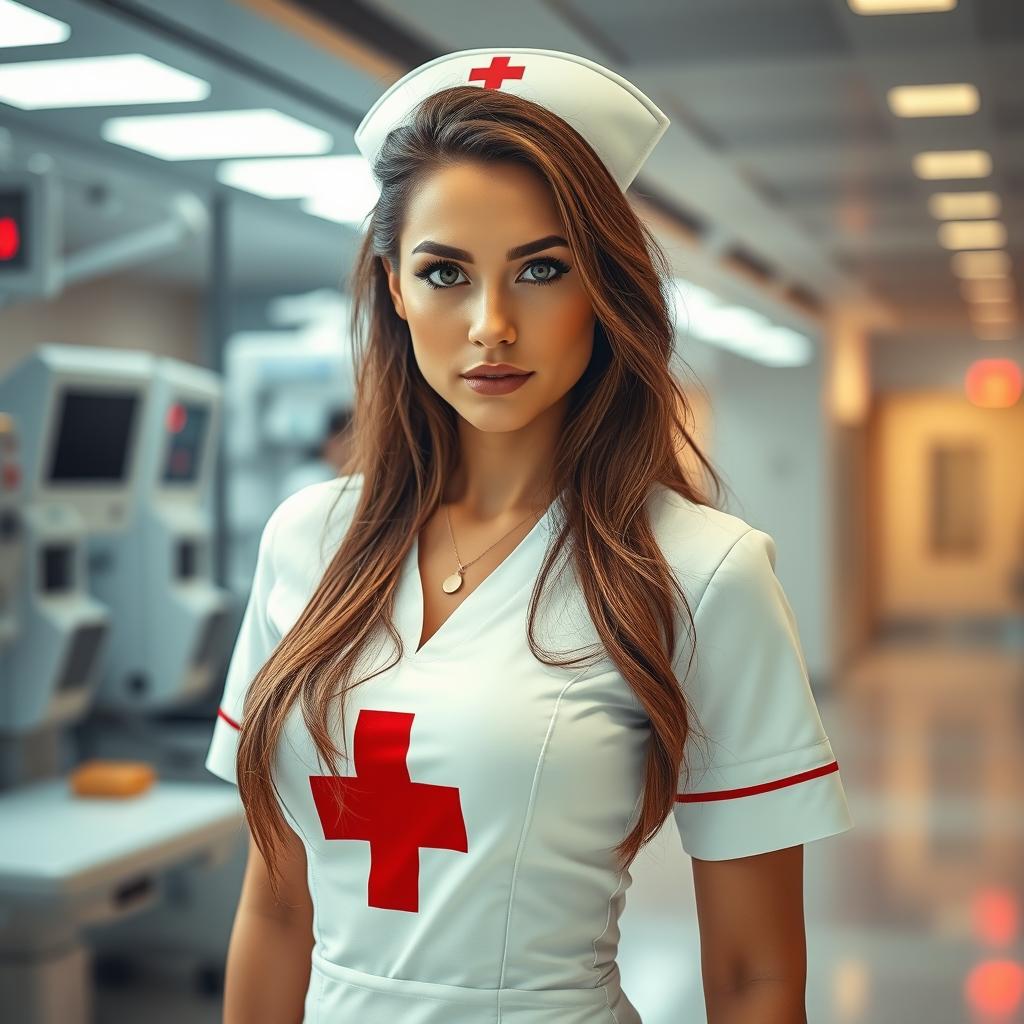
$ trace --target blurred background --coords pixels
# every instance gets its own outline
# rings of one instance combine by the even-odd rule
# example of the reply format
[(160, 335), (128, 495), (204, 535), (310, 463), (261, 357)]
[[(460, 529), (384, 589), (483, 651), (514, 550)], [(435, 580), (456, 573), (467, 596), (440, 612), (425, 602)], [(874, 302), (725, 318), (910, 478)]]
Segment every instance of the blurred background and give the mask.
[[(627, 75), (673, 120), (627, 195), (674, 262), (679, 369), (697, 413), (698, 435), (733, 491), (728, 509), (777, 538), (779, 576), (795, 609), (815, 696), (843, 774), (856, 829), (805, 848), (810, 1022), (1024, 1023), (1024, 801), (1024, 348), (1019, 309), (1024, 222), (1024, 5), (1010, 0), (527, 0), (512, 3), (285, 0), (0, 0), (0, 1018), (12, 1024), (219, 1022), (226, 948), (246, 859), (245, 824), (236, 790), (202, 768), (263, 525), (286, 494), (338, 472), (353, 395), (345, 281), (375, 189), (352, 132), (383, 88), (420, 63), (452, 50), (500, 44), (570, 50)], [(648, 1024), (705, 1020), (691, 873), (672, 820), (635, 863), (619, 956), (624, 987)], [(146, 762), (160, 781), (119, 799), (78, 796), (76, 770), (94, 758)]]

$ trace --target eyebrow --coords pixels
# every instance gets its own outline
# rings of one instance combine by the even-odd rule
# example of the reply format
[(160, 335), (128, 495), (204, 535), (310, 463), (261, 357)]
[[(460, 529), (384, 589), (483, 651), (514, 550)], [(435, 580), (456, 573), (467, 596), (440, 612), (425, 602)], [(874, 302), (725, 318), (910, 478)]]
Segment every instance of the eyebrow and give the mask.
[[(506, 254), (506, 260), (511, 261), (554, 246), (568, 246), (567, 240), (558, 235), (549, 235), (531, 242), (509, 249)], [(412, 249), (411, 253), (423, 252), (471, 263), (474, 262), (472, 255), (466, 250), (446, 245), (430, 240), (425, 240)]]

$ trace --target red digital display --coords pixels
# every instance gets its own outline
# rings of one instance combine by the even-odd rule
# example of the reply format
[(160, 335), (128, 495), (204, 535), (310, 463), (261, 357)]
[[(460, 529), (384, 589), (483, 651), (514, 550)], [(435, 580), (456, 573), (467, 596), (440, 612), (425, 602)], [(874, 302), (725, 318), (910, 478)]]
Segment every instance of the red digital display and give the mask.
[(0, 219), (0, 261), (9, 261), (16, 257), (21, 249), (21, 241), (19, 225), (13, 218), (8, 217)]
[(20, 191), (0, 191), (0, 270), (11, 267), (24, 268), (26, 264), (25, 226), (24, 222), (26, 209), (25, 194)]

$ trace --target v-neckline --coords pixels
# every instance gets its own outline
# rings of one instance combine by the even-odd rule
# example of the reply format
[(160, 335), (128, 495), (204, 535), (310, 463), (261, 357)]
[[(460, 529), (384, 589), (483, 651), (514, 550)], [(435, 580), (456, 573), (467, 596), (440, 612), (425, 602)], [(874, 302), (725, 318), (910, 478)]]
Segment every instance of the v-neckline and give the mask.
[[(485, 600), (501, 581), (502, 576), (511, 572), (510, 563), (514, 566), (533, 545), (536, 537), (542, 530), (546, 531), (549, 520), (561, 495), (554, 499), (528, 532), (505, 557), (450, 614), (418, 650), (414, 649), (422, 634), (425, 615), (424, 590), (419, 563), (419, 533), (415, 537), (408, 557), (411, 563), (408, 570), (411, 578), (415, 610), (412, 637), (412, 646), (407, 645), (405, 659), (411, 661), (431, 660), (435, 655), (436, 648), (442, 643), (461, 625), (466, 616), (475, 610), (474, 606)], [(485, 614), (477, 620), (477, 628), (481, 627), (490, 619), (490, 614)], [(490, 609), (491, 613), (496, 612), (501, 606), (502, 601)]]

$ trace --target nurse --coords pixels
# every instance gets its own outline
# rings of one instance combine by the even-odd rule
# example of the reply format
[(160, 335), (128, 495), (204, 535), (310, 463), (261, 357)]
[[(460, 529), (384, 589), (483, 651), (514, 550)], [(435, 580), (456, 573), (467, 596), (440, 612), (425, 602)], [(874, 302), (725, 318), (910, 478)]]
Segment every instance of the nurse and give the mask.
[[(635, 855), (673, 814), (694, 869), (708, 1020), (781, 1024), (804, 1019), (803, 844), (853, 828), (836, 760), (811, 693), (794, 615), (776, 576), (774, 538), (716, 506), (721, 482), (686, 427), (691, 411), (670, 369), (673, 341), (668, 260), (623, 195), (669, 122), (631, 82), (587, 59), (551, 50), (515, 49), (454, 52), (417, 68), (386, 90), (355, 133), (381, 187), (351, 280), (358, 371), (351, 457), (340, 479), (311, 484), (284, 500), (268, 519), (207, 762), (210, 771), (239, 785), (253, 842), (228, 958), (225, 1024), (302, 1019), (307, 1024), (639, 1024), (616, 967), (617, 932)], [(681, 447), (690, 446), (713, 489), (680, 462)]]

